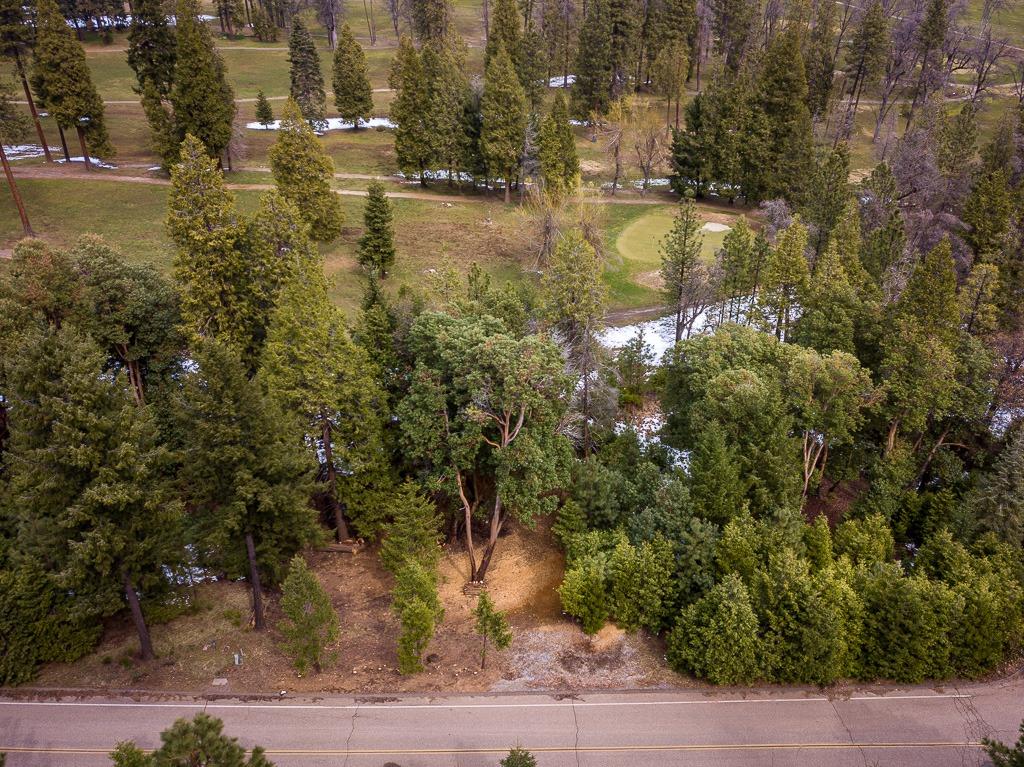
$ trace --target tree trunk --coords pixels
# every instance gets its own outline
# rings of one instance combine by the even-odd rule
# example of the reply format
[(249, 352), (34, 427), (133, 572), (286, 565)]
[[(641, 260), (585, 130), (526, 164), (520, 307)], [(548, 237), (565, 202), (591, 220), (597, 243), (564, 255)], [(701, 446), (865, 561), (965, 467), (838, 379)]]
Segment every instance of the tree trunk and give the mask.
[(80, 125), (76, 125), (76, 129), (80, 143), (81, 148), (83, 155), (84, 164), (87, 171), (92, 171), (92, 166), (87, 147), (84, 130)]
[(504, 519), (503, 512), (503, 504), (499, 494), (495, 500), (495, 505), (491, 516), (490, 525), (490, 531), (487, 544), (480, 564), (477, 570), (474, 582), (483, 583), (492, 558)]
[(583, 371), (583, 397), (582, 401), (583, 429), (583, 448), (584, 460), (588, 459), (591, 453), (589, 418), (590, 409), (589, 404), (589, 387), (590, 371), (588, 365), (586, 370)]
[(332, 433), (331, 424), (328, 418), (322, 418), (323, 430), (323, 441), (327, 473), (328, 495), (336, 526), (336, 541), (340, 542), (351, 537), (337, 495), (337, 473), (333, 458)]
[(34, 236), (34, 232), (31, 227), (20, 193), (18, 189), (9, 163), (1, 143), (0, 146), (0, 160), (13, 198), (19, 214), (24, 234), (27, 238)]
[(69, 164), (71, 160), (65, 134), (62, 127), (58, 125), (58, 130), (65, 161)]
[(14, 56), (17, 71), (21, 80), (26, 99), (39, 140), (43, 150), (46, 162), (52, 163), (53, 161), (33, 98), (23, 63), (21, 59), (20, 52), (15, 48)]
[(470, 562), (470, 582), (476, 582), (476, 562), (475, 549), (472, 531), (472, 517), (474, 505), (470, 503), (465, 493), (465, 489), (463, 485), (461, 470), (456, 469), (456, 479), (459, 492), (463, 504), (464, 512), (464, 521), (466, 546)]
[(136, 402), (139, 406), (145, 406), (144, 387), (140, 368), (137, 360), (128, 360), (126, 364), (129, 377), (129, 381), (132, 387), (133, 395)]
[(484, 636), (483, 641), (481, 660), (481, 670), (484, 670), (486, 667), (486, 655), (488, 642), (486, 636)]
[(245, 533), (245, 542), (250, 574), (250, 583), (252, 592), (254, 619), (254, 628), (261, 631), (265, 626), (262, 595), (254, 542), (251, 531)]
[(125, 597), (130, 609), (135, 627), (139, 636), (141, 653), (142, 661), (149, 661), (155, 658), (150, 636), (136, 591), (127, 573), (123, 572), (122, 579)]
[(509, 204), (511, 200), (511, 167), (506, 172), (504, 182), (504, 203)]

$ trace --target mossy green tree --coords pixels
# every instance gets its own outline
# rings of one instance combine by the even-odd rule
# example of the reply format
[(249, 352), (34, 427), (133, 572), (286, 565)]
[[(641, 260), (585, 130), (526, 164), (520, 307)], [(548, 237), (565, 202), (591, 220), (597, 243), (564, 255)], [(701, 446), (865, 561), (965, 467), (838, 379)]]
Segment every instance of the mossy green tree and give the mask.
[(395, 124), (394, 143), (397, 163), (401, 171), (409, 176), (418, 175), (421, 185), (426, 186), (426, 173), (433, 159), (430, 129), (428, 125), (429, 94), (420, 54), (409, 37), (403, 35), (389, 75), (389, 86), (396, 92), (389, 109), (390, 119)]
[(733, 572), (711, 589), (699, 600), (684, 610), (668, 638), (668, 661), (678, 671), (690, 672), (715, 684), (750, 684), (763, 674), (761, 663), (762, 651), (758, 630), (758, 620), (752, 606), (749, 593), (741, 578)]
[(680, 203), (670, 231), (661, 243), (661, 274), (664, 292), (675, 319), (675, 342), (679, 342), (692, 326), (694, 319), (695, 302), (699, 300), (699, 287), (703, 279), (704, 268), (701, 262), (701, 252), (703, 245), (702, 225), (694, 201), (685, 197)]
[(800, 300), (805, 294), (810, 276), (809, 267), (805, 252), (808, 241), (808, 231), (798, 217), (794, 217), (793, 222), (780, 234), (776, 243), (770, 250), (758, 299), (758, 309), (763, 328), (772, 333), (781, 341), (786, 340), (797, 315)]
[(228, 147), (232, 136), (232, 124), (236, 110), (233, 91), (227, 80), (225, 64), (215, 47), (209, 27), (198, 19), (199, 9), (196, 0), (179, 0), (176, 11), (176, 35), (177, 45), (173, 84), (168, 105), (159, 98), (159, 92), (153, 89), (143, 103), (154, 134), (154, 141), (168, 168), (177, 159), (180, 145), (189, 134), (199, 139), (210, 156), (219, 159)]
[(511, 185), (515, 180), (526, 136), (527, 118), (526, 97), (515, 71), (509, 54), (500, 47), (490, 60), (485, 73), (481, 110), (482, 117), (481, 148), (490, 175), (494, 178), (502, 177), (504, 184), (505, 203), (511, 202)]
[(160, 566), (175, 564), (180, 557), (181, 507), (169, 491), (165, 478), (171, 461), (160, 442), (153, 412), (135, 405), (126, 378), (102, 375), (106, 358), (94, 342), (69, 325), (53, 333), (28, 336), (8, 377), (8, 395), (14, 405), (11, 422), (9, 491), (17, 504), (18, 546), (23, 555), (47, 563), (58, 584), (73, 592), (82, 614), (106, 617), (128, 606), (138, 633), (143, 660), (156, 657), (139, 599), (142, 592), (158, 592), (162, 584)]
[(234, 577), (246, 575), (252, 592), (255, 629), (265, 627), (262, 584), (279, 582), (285, 564), (299, 549), (321, 538), (315, 511), (308, 505), (313, 483), (309, 459), (295, 438), (291, 422), (263, 392), (259, 383), (248, 378), (246, 368), (236, 351), (214, 340), (206, 339), (193, 347), (194, 369), (184, 376), (180, 390), (173, 399), (182, 470), (178, 473), (183, 498), (191, 511), (192, 536), (204, 562), (222, 568)]
[(270, 103), (261, 89), (257, 94), (255, 113), (257, 121), (265, 128), (269, 128), (274, 120), (273, 111)]
[(395, 250), (392, 205), (381, 182), (374, 180), (368, 185), (366, 203), (364, 209), (364, 232), (357, 243), (357, 256), (359, 264), (370, 273), (380, 278), (386, 277), (395, 260)]
[(578, 619), (584, 632), (589, 635), (595, 634), (603, 627), (609, 616), (609, 609), (606, 585), (606, 564), (601, 557), (591, 556), (578, 561), (567, 571), (558, 590), (563, 610), (568, 614)]
[(344, 501), (355, 489), (373, 484), (378, 475), (386, 472), (381, 415), (385, 408), (385, 395), (377, 383), (376, 370), (367, 353), (352, 342), (340, 311), (330, 302), (320, 259), (310, 259), (282, 290), (277, 308), (271, 318), (266, 345), (262, 352), (259, 378), (282, 411), (292, 415), (301, 438), (299, 442), (307, 447), (316, 463), (323, 464), (327, 495), (339, 542), (351, 537), (344, 515)]
[(537, 763), (536, 758), (528, 751), (519, 747), (514, 747), (509, 752), (500, 762), (500, 767), (536, 767)]
[(423, 669), (422, 656), (435, 630), (436, 624), (442, 620), (444, 612), (437, 595), (437, 574), (415, 561), (408, 559), (395, 574), (396, 583), (392, 599), (392, 609), (399, 618), (402, 627), (398, 642), (399, 671), (404, 674), (417, 673)]
[(110, 158), (115, 153), (109, 139), (104, 118), (103, 102), (93, 82), (82, 45), (73, 35), (55, 0), (40, 0), (37, 6), (36, 26), (37, 32), (34, 56), (34, 74), (41, 81), (50, 113), (63, 129), (75, 129), (78, 133), (83, 152), (88, 163), (89, 154)]
[(340, 622), (329, 596), (313, 572), (309, 568), (304, 557), (298, 553), (292, 558), (287, 575), (282, 585), (282, 593), (280, 605), (286, 619), (279, 625), (285, 640), (285, 650), (292, 657), (296, 668), (300, 674), (305, 674), (310, 667), (317, 673), (321, 672), (323, 663), (330, 658), (327, 649), (338, 639), (340, 632)]
[(133, 4), (132, 20), (128, 36), (127, 60), (130, 68), (135, 72), (141, 93), (148, 83), (153, 86), (160, 97), (165, 98), (169, 96), (173, 87), (177, 48), (174, 29), (169, 23), (164, 5), (160, 0), (139, 0)]
[(326, 129), (326, 93), (318, 53), (312, 36), (299, 16), (292, 16), (292, 26), (288, 43), (288, 55), (290, 86), (290, 98), (297, 104), (302, 116), (316, 132)]
[(575, 140), (569, 120), (568, 109), (563, 94), (558, 91), (553, 102), (551, 111), (542, 121), (539, 134), (538, 152), (540, 164), (540, 171), (544, 192), (556, 203), (567, 198), (577, 190), (580, 182), (580, 166), (575, 144)]
[(161, 746), (151, 753), (142, 752), (133, 742), (120, 742), (110, 756), (115, 767), (168, 767), (182, 765), (207, 765), (219, 767), (273, 767), (273, 763), (266, 758), (261, 747), (254, 747), (247, 758), (247, 751), (236, 739), (223, 734), (223, 721), (204, 713), (199, 713), (191, 721), (183, 718), (178, 720), (160, 735)]
[(477, 604), (473, 611), (475, 619), (475, 631), (482, 638), (481, 661), (481, 669), (486, 668), (486, 657), (488, 646), (492, 645), (499, 650), (505, 649), (511, 644), (512, 636), (505, 613), (497, 610), (492, 600), (487, 592), (483, 592), (479, 595)]
[(333, 73), (332, 82), (336, 109), (343, 120), (350, 122), (358, 129), (361, 121), (369, 118), (373, 109), (372, 92), (368, 77), (365, 56), (362, 48), (356, 40), (349, 26), (346, 22), (342, 26), (333, 59)]
[(269, 151), (270, 164), (277, 187), (282, 196), (297, 206), (302, 217), (309, 224), (311, 236), (317, 241), (327, 242), (337, 238), (341, 232), (343, 217), (340, 200), (331, 187), (334, 171), (334, 165), (293, 100), (289, 100), (283, 109), (278, 138)]

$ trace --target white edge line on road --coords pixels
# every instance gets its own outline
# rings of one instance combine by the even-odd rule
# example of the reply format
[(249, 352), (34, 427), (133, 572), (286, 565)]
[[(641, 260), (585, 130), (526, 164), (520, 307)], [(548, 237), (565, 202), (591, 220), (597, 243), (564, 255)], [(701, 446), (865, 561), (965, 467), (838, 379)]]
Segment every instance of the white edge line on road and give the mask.
[[(262, 709), (273, 708), (277, 710), (366, 710), (419, 709), (501, 709), (569, 707), (605, 707), (664, 706), (710, 704), (763, 704), (829, 702), (829, 697), (808, 698), (752, 699), (649, 701), (598, 701), (588, 702), (568, 699), (564, 702), (472, 704), (447, 704), (442, 702), (417, 704), (366, 703), (337, 705), (321, 704), (290, 704), (285, 700), (271, 700), (257, 704), (240, 703), (190, 702), (177, 703), (115, 702), (21, 701), (0, 700), (0, 706), (27, 706), (121, 708), (222, 709)], [(880, 696), (853, 696), (849, 698), (839, 698), (835, 701), (879, 702), (892, 701), (969, 699), (975, 696), (968, 694), (916, 695)]]

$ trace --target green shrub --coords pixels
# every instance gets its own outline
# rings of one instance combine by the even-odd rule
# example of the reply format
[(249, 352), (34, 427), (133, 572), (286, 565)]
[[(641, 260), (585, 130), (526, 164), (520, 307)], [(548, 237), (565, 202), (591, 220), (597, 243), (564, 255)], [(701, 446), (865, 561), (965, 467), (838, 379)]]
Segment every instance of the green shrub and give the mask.
[(884, 517), (879, 514), (873, 514), (862, 519), (847, 520), (837, 527), (834, 540), (836, 555), (847, 555), (854, 564), (863, 565), (882, 564), (890, 562), (894, 559), (894, 544), (892, 532)]
[(715, 684), (750, 684), (762, 675), (761, 657), (762, 649), (758, 633), (758, 622), (746, 587), (738, 575), (730, 574), (699, 600), (684, 610), (668, 638), (668, 661), (676, 671), (692, 673)]
[(325, 649), (337, 640), (339, 635), (339, 620), (328, 595), (301, 555), (297, 555), (292, 559), (289, 571), (282, 588), (281, 607), (286, 619), (279, 626), (285, 638), (285, 649), (293, 657), (294, 665), (303, 675), (311, 665), (318, 674), (326, 657)]
[(660, 631), (671, 607), (674, 560), (671, 545), (659, 535), (652, 541), (646, 541), (635, 547), (624, 539), (616, 546), (609, 559), (607, 572), (611, 613), (620, 627), (628, 631), (646, 628), (654, 633)]
[(0, 684), (15, 685), (32, 680), (40, 664), (51, 661), (72, 661), (91, 651), (98, 643), (102, 629), (98, 616), (79, 615), (69, 595), (58, 587), (51, 575), (33, 564), (17, 570), (0, 571)]
[(589, 557), (578, 562), (566, 572), (559, 590), (563, 610), (568, 614), (580, 620), (583, 631), (590, 635), (596, 634), (603, 626), (607, 619), (609, 610), (605, 585), (605, 564), (599, 557)]

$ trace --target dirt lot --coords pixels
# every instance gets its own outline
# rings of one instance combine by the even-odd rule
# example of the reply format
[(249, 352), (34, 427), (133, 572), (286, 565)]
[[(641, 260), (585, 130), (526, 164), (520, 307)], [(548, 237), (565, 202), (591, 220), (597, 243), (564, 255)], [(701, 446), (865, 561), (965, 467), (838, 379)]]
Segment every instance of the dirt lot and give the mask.
[[(448, 552), (442, 562), (440, 595), (446, 613), (427, 652), (427, 670), (411, 677), (398, 674), (395, 644), (398, 623), (389, 610), (391, 577), (380, 565), (374, 547), (353, 554), (315, 552), (309, 557), (341, 617), (342, 632), (334, 660), (317, 676), (299, 677), (279, 647), (280, 637), (273, 628), (260, 635), (248, 628), (249, 600), (246, 583), (212, 583), (197, 587), (198, 611), (152, 629), (159, 660), (143, 665), (134, 656), (138, 644), (129, 624), (118, 622), (110, 625), (98, 650), (74, 664), (49, 664), (32, 686), (70, 688), (125, 688), (159, 691), (245, 692), (384, 692), (576, 689), (673, 686), (692, 684), (666, 668), (661, 641), (644, 635), (626, 635), (610, 624), (592, 641), (561, 613), (557, 592), (564, 564), (545, 525), (532, 532), (516, 526), (500, 543), (488, 579), (488, 589), (498, 608), (507, 612), (515, 635), (509, 650), (488, 653), (486, 670), (480, 668), (480, 639), (474, 633), (471, 613), (476, 596), (463, 593), (467, 563), (461, 550)], [(281, 615), (273, 596), (267, 613), (272, 627)], [(241, 651), (242, 664), (234, 665), (234, 655)]]

